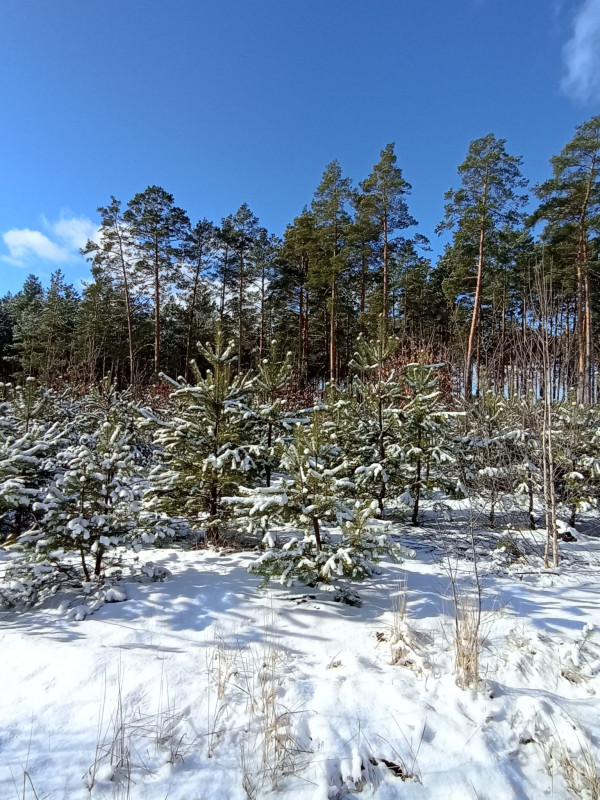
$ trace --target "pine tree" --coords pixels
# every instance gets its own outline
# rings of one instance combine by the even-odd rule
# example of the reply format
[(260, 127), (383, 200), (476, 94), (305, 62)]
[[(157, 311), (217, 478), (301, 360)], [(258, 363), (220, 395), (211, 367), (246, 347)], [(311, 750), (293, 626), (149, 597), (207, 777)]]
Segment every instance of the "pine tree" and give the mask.
[(547, 224), (543, 236), (544, 241), (550, 244), (556, 261), (566, 263), (574, 273), (576, 289), (576, 325), (578, 356), (578, 399), (582, 402), (590, 402), (596, 397), (593, 352), (592, 287), (590, 276), (592, 265), (598, 258), (600, 235), (600, 115), (597, 115), (576, 128), (576, 135), (563, 149), (559, 155), (552, 157), (553, 177), (535, 188), (536, 193), (542, 202), (533, 217), (534, 221), (544, 220)]
[(318, 240), (315, 216), (305, 208), (300, 216), (295, 218), (293, 224), (287, 226), (284, 236), (283, 257), (279, 281), (275, 280), (275, 288), (286, 295), (285, 310), (297, 315), (297, 371), (299, 388), (303, 388), (308, 376), (310, 299), (308, 280), (312, 265), (318, 260)]
[(255, 412), (261, 424), (261, 440), (259, 461), (264, 465), (265, 482), (267, 487), (271, 486), (272, 473), (278, 462), (275, 451), (276, 447), (281, 435), (291, 426), (291, 415), (286, 409), (282, 394), (289, 384), (291, 376), (291, 352), (287, 353), (283, 359), (279, 358), (276, 340), (272, 340), (268, 359), (264, 358), (260, 363), (254, 386), (256, 393), (257, 402)]
[(512, 467), (516, 472), (516, 480), (515, 497), (518, 502), (521, 497), (525, 497), (529, 525), (532, 530), (536, 528), (536, 520), (535, 516), (536, 500), (542, 494), (542, 471), (541, 444), (537, 432), (537, 423), (539, 409), (531, 395), (523, 397), (515, 395), (508, 398), (507, 406), (508, 424), (511, 432), (510, 436), (515, 455)]
[(449, 483), (447, 475), (435, 474), (435, 468), (443, 465), (445, 469), (455, 461), (451, 451), (450, 442), (451, 421), (457, 412), (448, 411), (442, 401), (437, 372), (440, 365), (428, 365), (415, 363), (405, 366), (403, 380), (410, 393), (409, 401), (403, 408), (401, 413), (403, 457), (406, 465), (412, 508), (411, 523), (417, 525), (422, 494), (435, 478), (442, 484)]
[(362, 492), (374, 491), (380, 513), (383, 514), (388, 482), (397, 470), (400, 451), (398, 439), (399, 431), (399, 415), (402, 404), (403, 388), (396, 379), (395, 371), (388, 365), (397, 348), (398, 340), (385, 336), (385, 318), (380, 317), (378, 336), (374, 339), (358, 338), (358, 348), (350, 365), (355, 372), (354, 389), (360, 400), (354, 404), (351, 426), (356, 443), (353, 448), (356, 464), (355, 479)]
[[(91, 269), (93, 280), (84, 283), (81, 301), (78, 306), (74, 334), (74, 360), (79, 375), (90, 386), (113, 370), (116, 374), (120, 373), (119, 362), (129, 365), (128, 350), (128, 341), (123, 341), (121, 337), (115, 336), (115, 331), (126, 329), (126, 314), (120, 293), (114, 285), (112, 279), (94, 264)], [(128, 365), (126, 372), (128, 381), (132, 376)]]
[[(313, 409), (310, 425), (295, 424), (293, 440), (282, 443), (281, 464), (286, 478), (270, 489), (246, 490), (239, 497), (230, 499), (239, 514), (250, 524), (267, 530), (263, 540), (268, 549), (249, 570), (264, 577), (265, 582), (277, 576), (283, 584), (291, 585), (295, 577), (303, 583), (329, 582), (338, 577), (362, 579), (371, 573), (373, 563), (384, 553), (398, 555), (388, 539), (385, 525), (375, 518), (378, 512), (376, 501), (365, 504), (352, 498), (355, 485), (348, 477), (348, 464), (338, 443), (335, 423), (327, 418), (327, 406), (318, 405)], [(269, 529), (273, 524), (285, 522), (301, 532), (301, 537), (294, 535), (279, 548)]]
[[(472, 409), (468, 419), (469, 428), (467, 436), (460, 439), (463, 475), (473, 497), (484, 499), (489, 506), (489, 519), (492, 527), (495, 523), (497, 507), (503, 499), (514, 497), (518, 491), (518, 467), (522, 462), (522, 456), (519, 450), (522, 443), (520, 433), (514, 429), (509, 407), (504, 396), (489, 390), (479, 397)], [(533, 488), (533, 475), (532, 470), (529, 479)]]
[(448, 310), (440, 286), (432, 269), (430, 258), (420, 251), (430, 251), (428, 240), (420, 235), (415, 238), (398, 243), (391, 266), (390, 279), (391, 302), (390, 303), (392, 318), (397, 335), (401, 336), (405, 346), (422, 348), (433, 345), (437, 352), (442, 351), (446, 342), (447, 321), (445, 317)]
[(154, 316), (154, 378), (156, 382), (161, 366), (161, 304), (167, 289), (180, 283), (180, 270), (184, 244), (188, 240), (190, 223), (186, 213), (174, 204), (174, 197), (159, 186), (149, 186), (145, 191), (137, 194), (129, 202), (123, 218), (133, 237), (135, 245), (136, 277), (143, 284), (152, 296)]
[(231, 516), (230, 507), (223, 503), (222, 498), (232, 493), (241, 477), (247, 477), (256, 467), (246, 442), (248, 418), (252, 415), (249, 406), (249, 395), (253, 388), (253, 378), (239, 374), (232, 378), (231, 366), (237, 360), (233, 342), (225, 344), (221, 330), (217, 325), (214, 345), (198, 343), (199, 354), (210, 365), (204, 376), (192, 360), (193, 386), (182, 378), (177, 381), (166, 379), (173, 388), (171, 399), (173, 406), (163, 418), (146, 409), (140, 409), (148, 424), (155, 429), (155, 443), (160, 448), (161, 462), (151, 473), (152, 499), (147, 508), (186, 518), (194, 529), (205, 528), (207, 543), (219, 543), (227, 538), (227, 524)]
[(35, 329), (29, 335), (35, 335), (39, 340), (38, 350), (41, 356), (38, 372), (40, 379), (44, 384), (48, 385), (55, 379), (64, 375), (72, 365), (73, 332), (78, 308), (79, 300), (78, 296), (72, 285), (65, 283), (63, 273), (59, 269), (51, 275), (49, 290), (46, 293), (43, 311)]
[(16, 378), (36, 376), (39, 357), (36, 348), (39, 343), (34, 334), (43, 309), (44, 299), (44, 291), (40, 281), (35, 275), (29, 275), (25, 280), (22, 290), (9, 300), (8, 309), (12, 325), (13, 348), (17, 369), (13, 371)]
[[(58, 460), (62, 470), (41, 504), (45, 511), (42, 521), (43, 535), (36, 540), (36, 549), (42, 557), (59, 549), (79, 552), (85, 581), (101, 577), (104, 555), (118, 545), (139, 548), (142, 542), (153, 542), (156, 534), (144, 532), (140, 517), (141, 503), (147, 487), (137, 468), (132, 450), (132, 434), (126, 432), (124, 425), (110, 415), (88, 434), (83, 434), (76, 443), (60, 452)], [(88, 562), (91, 557), (93, 566)]]
[(0, 299), (0, 380), (8, 380), (13, 372), (12, 364), (14, 323), (11, 313), (11, 306), (12, 296), (9, 294)]
[(382, 258), (382, 312), (384, 319), (388, 318), (389, 310), (390, 257), (396, 242), (393, 235), (395, 231), (402, 230), (417, 224), (415, 220), (410, 216), (404, 196), (410, 192), (411, 186), (404, 180), (401, 169), (396, 166), (397, 159), (394, 151), (395, 143), (390, 143), (380, 152), (380, 159), (369, 176), (361, 185), (364, 196), (364, 211), (378, 224)]
[(15, 541), (27, 528), (36, 524), (35, 508), (42, 492), (53, 474), (55, 467), (54, 456), (64, 434), (57, 422), (52, 422), (52, 412), (47, 407), (52, 403), (47, 393), (34, 378), (28, 378), (22, 387), (14, 387), (10, 384), (0, 384), (0, 538), (7, 536), (10, 541)]
[(187, 314), (188, 318), (187, 327), (185, 357), (185, 377), (189, 382), (190, 376), (190, 362), (192, 357), (193, 343), (198, 340), (199, 321), (198, 316), (201, 309), (206, 311), (210, 304), (203, 281), (208, 270), (208, 265), (215, 248), (216, 229), (213, 224), (204, 218), (193, 227), (185, 249), (185, 257), (190, 273), (187, 283), (188, 298), (187, 305)]
[(39, 378), (47, 384), (65, 375), (72, 363), (73, 332), (79, 299), (73, 287), (65, 282), (63, 273), (59, 269), (50, 276), (50, 286), (44, 293), (38, 282), (29, 284), (23, 296), (15, 298), (16, 321), (14, 346), (21, 368), (17, 373), (18, 377), (30, 376)]
[(233, 284), (232, 288), (234, 292), (233, 305), (237, 322), (237, 367), (240, 372), (246, 355), (249, 349), (247, 341), (252, 339), (247, 323), (248, 297), (253, 282), (257, 276), (257, 245), (259, 241), (266, 238), (266, 231), (258, 225), (258, 219), (251, 211), (245, 202), (235, 214), (230, 216), (222, 221), (221, 235), (233, 256)]
[(136, 371), (134, 337), (134, 305), (136, 288), (135, 263), (136, 259), (135, 246), (131, 224), (126, 221), (121, 211), (121, 202), (112, 196), (109, 205), (97, 209), (101, 217), (99, 242), (89, 240), (81, 253), (88, 255), (97, 271), (97, 281), (105, 276), (114, 281), (122, 293), (127, 330), (128, 352), (128, 376), (130, 385), (136, 385)]
[(463, 186), (457, 190), (450, 189), (446, 194), (445, 219), (437, 228), (438, 233), (448, 228), (454, 231), (452, 248), (455, 255), (454, 267), (461, 270), (465, 284), (464, 292), (471, 293), (470, 281), (475, 267), (475, 288), (466, 348), (464, 378), (465, 394), (470, 397), (473, 392), (473, 364), (477, 361), (480, 350), (480, 333), (482, 298), (489, 262), (494, 260), (500, 231), (517, 226), (523, 219), (522, 208), (527, 198), (516, 193), (527, 184), (520, 174), (521, 158), (509, 155), (505, 148), (505, 140), (495, 138), (492, 133), (471, 142), (466, 159), (457, 169)]
[(258, 356), (259, 361), (263, 359), (267, 348), (269, 339), (273, 334), (273, 312), (274, 306), (271, 286), (276, 273), (279, 269), (282, 258), (282, 241), (275, 235), (268, 236), (266, 229), (262, 229), (253, 247), (252, 256), (256, 266), (256, 277), (259, 289), (259, 323)]
[(555, 448), (555, 478), (557, 498), (569, 512), (569, 525), (574, 528), (578, 513), (596, 507), (600, 494), (600, 417), (597, 407), (582, 404), (573, 399), (557, 405), (554, 417), (555, 428), (552, 432)]
[(350, 218), (346, 207), (351, 197), (351, 182), (349, 178), (344, 178), (339, 164), (336, 160), (327, 165), (315, 194), (311, 207), (316, 222), (319, 239), (319, 248), (322, 258), (314, 265), (310, 275), (310, 284), (321, 289), (328, 285), (330, 290), (329, 309), (329, 366), (330, 380), (336, 380), (338, 373), (337, 328), (338, 279), (347, 264), (342, 250)]
[(381, 312), (382, 303), (373, 294), (376, 277), (375, 267), (381, 256), (380, 228), (379, 221), (373, 214), (373, 201), (368, 195), (354, 190), (352, 194), (352, 204), (354, 211), (354, 218), (348, 230), (347, 242), (348, 258), (353, 277), (358, 282), (358, 308), (360, 316), (360, 332), (364, 335), (367, 324), (367, 312), (371, 311), (371, 317)]

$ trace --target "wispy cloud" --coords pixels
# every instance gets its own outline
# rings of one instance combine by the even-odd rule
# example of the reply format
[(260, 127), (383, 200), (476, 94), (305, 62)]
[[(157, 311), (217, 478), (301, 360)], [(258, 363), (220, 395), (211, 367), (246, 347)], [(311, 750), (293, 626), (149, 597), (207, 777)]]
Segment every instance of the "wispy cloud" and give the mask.
[(88, 239), (96, 239), (98, 234), (98, 228), (92, 221), (84, 217), (64, 217), (52, 224), (42, 216), (43, 225), (47, 233), (27, 228), (21, 229), (12, 229), (2, 234), (8, 253), (0, 257), (2, 261), (17, 266), (28, 267), (39, 262), (68, 263), (79, 259), (79, 251), (86, 243)]
[(600, 100), (600, 0), (584, 0), (575, 16), (573, 26), (573, 32), (571, 37), (564, 47), (563, 54), (566, 72), (562, 82), (562, 89), (569, 96), (580, 101)]

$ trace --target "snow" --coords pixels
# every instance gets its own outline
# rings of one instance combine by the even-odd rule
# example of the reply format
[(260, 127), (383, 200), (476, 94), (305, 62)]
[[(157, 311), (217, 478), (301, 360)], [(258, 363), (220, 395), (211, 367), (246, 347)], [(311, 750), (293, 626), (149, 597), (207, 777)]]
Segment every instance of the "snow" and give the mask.
[[(578, 542), (563, 543), (564, 562), (559, 571), (543, 573), (538, 560), (510, 565), (503, 550), (479, 561), (484, 586), (480, 685), (476, 689), (458, 689), (454, 672), (453, 617), (448, 569), (456, 574), (459, 585), (470, 585), (472, 570), (465, 533), (455, 519), (452, 539), (433, 528), (392, 527), (415, 552), (415, 560), (380, 564), (379, 573), (356, 586), (363, 602), (360, 608), (335, 602), (333, 587), (310, 589), (297, 584), (291, 590), (274, 583), (260, 591), (258, 577), (247, 572), (257, 553), (153, 548), (140, 552), (146, 582), (125, 581), (106, 592), (104, 605), (72, 605), (64, 592), (31, 611), (0, 613), (2, 656), (0, 664), (0, 798), (19, 797), (25, 768), (42, 798), (59, 799), (131, 797), (147, 800), (199, 800), (276, 797), (312, 800), (351, 797), (360, 789), (362, 798), (444, 798), (572, 798), (564, 773), (567, 756), (581, 765), (598, 744), (600, 647), (597, 633), (600, 586), (600, 539), (577, 533)], [(405, 594), (405, 614), (398, 610)]]

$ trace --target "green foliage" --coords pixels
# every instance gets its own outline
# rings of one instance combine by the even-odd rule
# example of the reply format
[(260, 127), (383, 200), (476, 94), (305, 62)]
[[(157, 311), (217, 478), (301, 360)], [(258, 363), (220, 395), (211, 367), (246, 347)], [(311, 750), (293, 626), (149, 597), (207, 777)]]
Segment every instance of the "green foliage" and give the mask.
[(584, 405), (572, 400), (562, 403), (557, 407), (554, 419), (555, 429), (552, 434), (555, 445), (555, 474), (556, 490), (559, 501), (569, 510), (569, 524), (574, 527), (578, 513), (597, 507), (600, 496), (600, 416), (598, 408)]
[(384, 510), (384, 502), (389, 481), (395, 486), (401, 453), (399, 443), (399, 411), (403, 403), (403, 388), (396, 378), (395, 371), (388, 366), (397, 349), (398, 343), (396, 339), (385, 336), (384, 318), (380, 317), (378, 334), (376, 338), (359, 337), (357, 349), (350, 364), (354, 374), (355, 400), (350, 412), (351, 420), (350, 427), (354, 441), (352, 449), (355, 480), (361, 496), (376, 497), (381, 514)]
[(291, 359), (292, 355), (289, 351), (282, 360), (279, 355), (276, 340), (271, 340), (269, 356), (260, 362), (255, 382), (256, 399), (255, 412), (260, 422), (260, 441), (257, 462), (264, 471), (267, 488), (271, 485), (272, 471), (277, 468), (279, 461), (276, 448), (281, 436), (290, 428), (293, 418), (286, 408), (286, 401), (282, 395), (290, 382), (292, 370)]
[(157, 533), (142, 533), (141, 502), (146, 487), (135, 462), (131, 445), (132, 435), (126, 433), (123, 426), (109, 417), (95, 427), (92, 433), (82, 435), (77, 444), (60, 452), (58, 462), (63, 471), (52, 485), (40, 506), (45, 512), (41, 523), (43, 534), (31, 537), (39, 554), (54, 560), (58, 557), (57, 550), (77, 550), (80, 554), (85, 577), (88, 581), (92, 575), (87, 559), (93, 558), (93, 574), (98, 578), (101, 574), (103, 557), (108, 550), (119, 545), (139, 547), (139, 541), (154, 542)]
[(532, 221), (545, 221), (544, 240), (548, 243), (557, 245), (554, 250), (557, 254), (562, 252), (569, 257), (572, 265), (577, 258), (582, 244), (580, 237), (583, 231), (584, 237), (600, 235), (600, 114), (576, 127), (575, 137), (565, 145), (560, 154), (551, 158), (553, 177), (535, 187), (535, 192), (541, 203), (533, 214)]
[(16, 540), (21, 533), (36, 521), (35, 509), (41, 493), (54, 474), (56, 450), (63, 439), (64, 433), (57, 422), (52, 422), (53, 413), (52, 402), (47, 392), (42, 389), (35, 379), (29, 378), (22, 387), (15, 387), (10, 384), (0, 384), (0, 540), (7, 537), (9, 542)]
[(249, 406), (249, 398), (255, 380), (245, 375), (232, 376), (231, 364), (236, 360), (232, 341), (225, 345), (221, 331), (217, 325), (214, 344), (198, 345), (199, 354), (210, 366), (203, 376), (196, 363), (192, 362), (193, 385), (181, 378), (178, 382), (165, 378), (174, 389), (171, 394), (172, 409), (162, 417), (145, 409), (139, 409), (148, 425), (155, 430), (155, 442), (159, 449), (160, 463), (152, 472), (152, 500), (149, 507), (166, 513), (185, 517), (193, 528), (206, 530), (206, 541), (217, 542), (226, 539), (226, 525), (230, 516), (229, 509), (222, 501), (223, 495), (229, 495), (242, 475), (246, 477), (256, 469), (248, 440), (248, 420), (253, 416)]
[[(437, 371), (441, 365), (429, 365), (414, 363), (404, 367), (403, 380), (410, 394), (409, 400), (403, 408), (401, 413), (403, 458), (405, 465), (405, 476), (409, 487), (412, 510), (412, 523), (417, 525), (421, 495), (423, 491), (431, 487), (437, 481), (439, 485), (448, 487), (450, 483), (448, 468), (455, 460), (451, 448), (452, 420), (458, 412), (449, 411), (442, 401)], [(445, 471), (445, 475), (441, 475), (440, 468)]]
[[(251, 571), (263, 576), (265, 582), (275, 576), (288, 586), (295, 578), (305, 583), (328, 582), (337, 578), (360, 579), (371, 573), (373, 563), (384, 553), (395, 554), (395, 550), (388, 539), (384, 525), (374, 517), (378, 514), (377, 501), (366, 504), (352, 499), (354, 484), (347, 476), (348, 466), (338, 443), (335, 423), (327, 418), (327, 406), (316, 406), (309, 425), (296, 424), (293, 440), (283, 445), (281, 462), (286, 478), (271, 490), (244, 491), (241, 497), (231, 499), (239, 511), (246, 512), (246, 520), (267, 529), (264, 542), (268, 549), (251, 567)], [(301, 531), (301, 536), (293, 536), (279, 548), (268, 526), (284, 522)], [(331, 532), (332, 527), (340, 529), (338, 534)]]

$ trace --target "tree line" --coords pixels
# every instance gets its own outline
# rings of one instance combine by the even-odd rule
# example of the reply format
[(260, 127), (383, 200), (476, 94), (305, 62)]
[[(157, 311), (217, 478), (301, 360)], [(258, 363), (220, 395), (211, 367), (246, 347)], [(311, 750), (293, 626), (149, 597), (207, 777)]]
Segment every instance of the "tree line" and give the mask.
[(161, 373), (189, 377), (198, 342), (212, 340), (215, 326), (236, 343), (238, 373), (256, 368), (266, 356), (272, 338), (291, 353), (293, 389), (307, 395), (331, 381), (347, 382), (358, 334), (373, 336), (383, 323), (382, 336), (399, 340), (395, 361), (442, 364), (445, 391), (469, 397), (489, 390), (521, 397), (531, 392), (562, 400), (573, 390), (579, 402), (595, 402), (599, 298), (596, 280), (600, 237), (600, 115), (581, 124), (559, 154), (551, 158), (551, 175), (544, 183), (528, 188), (520, 157), (507, 152), (506, 141), (491, 134), (472, 141), (458, 172), (458, 184), (446, 192), (444, 214), (436, 232), (449, 232), (449, 241), (434, 264), (429, 241), (420, 233), (409, 206), (411, 188), (398, 164), (393, 143), (385, 146), (370, 174), (355, 186), (336, 160), (328, 164), (312, 199), (279, 237), (265, 230), (246, 203), (216, 224), (206, 219), (194, 223), (163, 187), (151, 186), (124, 204), (114, 197), (100, 209), (100, 234), (82, 250), (90, 262), (92, 276), (79, 294), (58, 269), (46, 290), (35, 276), (28, 276), (20, 292), (0, 299), (0, 378), (7, 380), (34, 377), (49, 386), (65, 380), (92, 385), (110, 373), (119, 386), (140, 390), (156, 382)]

